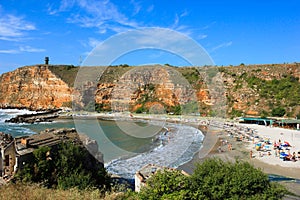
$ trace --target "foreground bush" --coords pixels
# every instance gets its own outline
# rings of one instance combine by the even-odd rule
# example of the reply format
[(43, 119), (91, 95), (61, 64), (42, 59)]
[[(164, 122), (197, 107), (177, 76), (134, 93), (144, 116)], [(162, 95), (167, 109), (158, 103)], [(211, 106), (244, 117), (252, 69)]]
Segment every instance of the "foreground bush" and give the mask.
[(200, 164), (197, 165), (193, 174), (189, 177), (185, 176), (179, 172), (167, 171), (158, 172), (147, 181), (147, 187), (142, 188), (141, 192), (137, 195), (139, 199), (280, 199), (288, 191), (277, 183), (271, 183), (268, 178), (269, 177), (259, 169), (257, 169), (248, 163), (244, 162), (234, 162), (236, 163), (224, 162), (219, 159), (209, 159)]
[(16, 176), (16, 180), (27, 183), (40, 183), (44, 186), (50, 188), (66, 189), (75, 187), (82, 190), (83, 189), (92, 188), (107, 189), (110, 185), (110, 178), (102, 164), (95, 159), (83, 146), (72, 144), (71, 142), (61, 143), (55, 150), (48, 147), (41, 147), (33, 152), (33, 160), (25, 166), (25, 168), (19, 171)]

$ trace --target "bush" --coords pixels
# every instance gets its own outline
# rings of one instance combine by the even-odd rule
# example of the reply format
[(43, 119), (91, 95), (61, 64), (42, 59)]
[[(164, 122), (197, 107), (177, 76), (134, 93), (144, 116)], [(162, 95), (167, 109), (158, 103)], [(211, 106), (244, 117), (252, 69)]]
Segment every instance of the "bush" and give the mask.
[(271, 183), (268, 178), (269, 177), (259, 169), (254, 168), (253, 166), (246, 162), (242, 162), (236, 161), (235, 163), (225, 162), (219, 159), (208, 159), (201, 164), (197, 164), (194, 173), (190, 176), (186, 176), (178, 171), (158, 171), (157, 173), (147, 180), (147, 185), (141, 189), (141, 192), (137, 195), (139, 199), (280, 199), (288, 192), (284, 187), (276, 183)]
[(245, 162), (227, 163), (219, 159), (206, 160), (203, 164), (198, 164), (194, 173), (191, 178), (192, 180), (191, 188), (193, 195), (193, 199), (207, 199), (205, 198), (214, 199), (235, 199), (260, 198), (264, 199), (271, 198), (278, 198), (282, 197), (285, 191), (283, 188), (275, 186), (268, 181), (268, 176), (260, 170), (255, 168), (250, 164)]
[(275, 107), (277, 108), (273, 108), (271, 112), (272, 116), (275, 116), (280, 117), (284, 116), (286, 112), (284, 108), (280, 107)]
[(166, 170), (162, 171), (158, 171), (154, 176), (147, 180), (147, 187), (143, 187), (140, 193), (139, 194), (140, 199), (146, 199), (144, 200), (153, 199), (175, 199), (174, 196), (177, 199), (189, 199), (188, 196), (189, 181), (187, 176), (183, 175), (181, 172), (177, 171), (171, 171)]
[(85, 147), (69, 142), (59, 144), (57, 149), (46, 147), (41, 147), (33, 151), (34, 160), (26, 165), (24, 169), (20, 170), (15, 179), (25, 182), (40, 183), (49, 188), (67, 189), (77, 187), (78, 189), (97, 188), (108, 188), (110, 184), (110, 178), (102, 164), (95, 159), (87, 150)]

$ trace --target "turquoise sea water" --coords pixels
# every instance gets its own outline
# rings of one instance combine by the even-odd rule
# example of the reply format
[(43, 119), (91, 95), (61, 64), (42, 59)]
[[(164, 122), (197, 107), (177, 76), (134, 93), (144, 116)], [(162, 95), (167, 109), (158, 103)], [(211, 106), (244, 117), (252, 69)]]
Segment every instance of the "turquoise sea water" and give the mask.
[[(142, 166), (149, 163), (155, 163), (159, 165), (167, 165), (172, 167), (176, 167), (192, 159), (193, 155), (200, 149), (202, 143), (203, 137), (202, 133), (197, 129), (190, 127), (171, 124), (166, 126), (178, 129), (174, 133), (166, 135), (166, 130), (159, 125), (150, 125), (146, 122), (134, 122), (135, 127), (146, 127), (149, 132), (153, 131), (158, 133), (152, 137), (140, 138), (133, 137), (123, 132), (121, 127), (130, 127), (133, 122), (120, 121), (116, 122), (112, 121), (94, 120), (76, 120), (76, 127), (72, 119), (66, 120), (58, 120), (52, 123), (28, 124), (16, 124), (4, 123), (5, 120), (20, 114), (28, 112), (23, 110), (0, 110), (0, 132), (10, 133), (13, 137), (33, 134), (46, 129), (57, 128), (76, 128), (78, 132), (83, 132), (91, 138), (96, 140), (99, 146), (99, 150), (104, 154), (105, 165), (109, 172), (128, 178), (133, 178), (134, 173)], [(300, 180), (271, 174), (269, 176), (270, 181), (290, 181), (300, 184)], [(169, 142), (169, 137), (171, 138)]]
[[(155, 142), (155, 136), (147, 138), (140, 138), (132, 137), (122, 131), (117, 124), (113, 121), (96, 120), (96, 124), (94, 120), (76, 120), (76, 127), (78, 132), (85, 134), (91, 138), (97, 141), (100, 151), (104, 154), (104, 158), (105, 162), (107, 162), (125, 155), (128, 156), (149, 151), (159, 145)], [(0, 131), (11, 134), (13, 137), (33, 134), (42, 131), (46, 129), (59, 128), (75, 128), (74, 119), (58, 120), (51, 123), (27, 124), (18, 124), (4, 123), (5, 119), (8, 119), (18, 114), (26, 112), (27, 111), (11, 110), (0, 110)], [(134, 122), (139, 126), (145, 126), (148, 124), (145, 122)], [(125, 122), (118, 122), (118, 124), (122, 126), (126, 126), (129, 122), (123, 121)], [(153, 129), (158, 127), (152, 125)], [(147, 128), (151, 130), (151, 126)], [(109, 142), (111, 144), (106, 144)]]
[[(13, 117), (19, 114), (23, 114), (27, 111), (13, 110), (0, 110), (0, 131), (11, 134), (14, 137), (18, 136), (34, 134), (46, 129), (57, 128), (76, 128), (77, 132), (82, 133), (97, 141), (100, 150), (104, 155), (105, 165), (109, 172), (128, 178), (133, 178), (135, 172), (145, 165), (150, 163), (164, 166), (177, 167), (192, 159), (194, 154), (200, 149), (204, 135), (199, 130), (191, 127), (176, 124), (160, 124), (159, 122), (137, 121), (111, 121), (91, 119), (75, 119), (75, 123), (73, 119), (62, 119), (50, 123), (28, 124), (18, 124), (4, 123), (5, 120)], [(168, 131), (166, 127), (172, 128), (172, 131)]]

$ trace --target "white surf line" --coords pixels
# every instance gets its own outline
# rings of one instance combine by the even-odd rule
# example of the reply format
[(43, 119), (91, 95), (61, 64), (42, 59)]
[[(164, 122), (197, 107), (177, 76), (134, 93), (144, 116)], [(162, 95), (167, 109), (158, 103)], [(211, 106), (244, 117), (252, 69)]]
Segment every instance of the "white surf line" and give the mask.
[[(167, 134), (169, 138), (166, 145), (141, 154), (127, 159), (119, 159), (111, 162), (106, 165), (108, 172), (119, 175), (125, 178), (133, 178), (135, 172), (142, 168), (144, 166), (150, 163), (162, 166), (171, 167), (176, 167), (171, 165), (179, 161), (177, 160), (190, 148), (191, 144), (195, 144), (195, 140), (199, 139), (199, 135), (201, 141), (204, 137), (200, 130), (190, 126), (179, 124), (181, 125), (172, 124), (170, 123), (165, 126), (173, 130)], [(191, 154), (189, 159), (192, 159), (193, 155)], [(178, 163), (179, 166), (184, 163)], [(184, 161), (188, 162), (189, 160)], [(199, 146), (200, 149), (200, 143)]]

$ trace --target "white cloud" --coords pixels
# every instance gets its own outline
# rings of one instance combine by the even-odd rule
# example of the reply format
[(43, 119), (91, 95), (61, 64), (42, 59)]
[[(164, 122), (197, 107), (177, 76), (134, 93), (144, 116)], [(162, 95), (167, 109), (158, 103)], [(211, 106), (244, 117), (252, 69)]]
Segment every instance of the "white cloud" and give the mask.
[(211, 52), (215, 51), (221, 48), (227, 47), (232, 45), (232, 41), (228, 42), (226, 42), (212, 48)]
[(170, 27), (174, 29), (178, 26), (179, 20), (178, 14), (176, 14), (175, 17), (173, 25)]
[(60, 13), (60, 12), (64, 12), (71, 8), (75, 5), (76, 1), (77, 0), (61, 0), (60, 3), (59, 7), (57, 8), (54, 7), (58, 4), (54, 3), (50, 4), (50, 3), (47, 5), (48, 9), (47, 8), (48, 14), (52, 15), (56, 15)]
[[(108, 0), (104, 1), (90, 0), (63, 0), (60, 5), (57, 9), (53, 9), (53, 6), (48, 5), (48, 10), (49, 14), (56, 14), (67, 11), (73, 7), (79, 7), (82, 12), (78, 13), (73, 13), (67, 18), (67, 22), (70, 23), (78, 24), (82, 27), (93, 28), (98, 28), (100, 33), (105, 33), (110, 30), (117, 32), (130, 29), (140, 27), (137, 23), (130, 19), (119, 11), (116, 5), (115, 5)], [(134, 4), (134, 14), (140, 13), (141, 5), (132, 0), (132, 4)]]
[(30, 46), (22, 46), (18, 48), (20, 49), (19, 50), (22, 52), (29, 52), (33, 53), (40, 52), (45, 52), (45, 49), (34, 48)]
[(139, 13), (142, 7), (140, 2), (134, 1), (136, 0), (131, 0), (130, 3), (134, 6), (134, 10), (132, 15), (134, 16), (135, 15)]
[(20, 52), (17, 50), (12, 49), (10, 50), (0, 50), (0, 53), (5, 54), (16, 54)]
[(184, 12), (180, 14), (180, 17), (184, 17), (188, 15), (189, 14), (187, 10), (184, 11)]
[(97, 46), (101, 41), (98, 40), (94, 38), (89, 38), (88, 45), (93, 48)]
[(24, 36), (27, 31), (36, 30), (36, 27), (31, 23), (25, 20), (21, 17), (16, 16), (12, 15), (4, 15), (0, 16), (0, 38), (1, 40), (14, 41), (18, 40), (22, 37)]
[(21, 46), (17, 49), (10, 49), (4, 50), (6, 49), (0, 50), (0, 53), (5, 54), (17, 54), (22, 52), (35, 53), (41, 52), (45, 52), (47, 50), (43, 49), (36, 48), (29, 46)]
[(207, 38), (207, 35), (203, 34), (201, 34), (197, 36), (197, 39), (203, 39)]
[(193, 30), (189, 27), (185, 25), (180, 25), (180, 19), (188, 15), (188, 11), (186, 10), (180, 14), (176, 14), (174, 20), (173, 24), (170, 27), (170, 28), (185, 34), (187, 35), (191, 35), (193, 34)]

